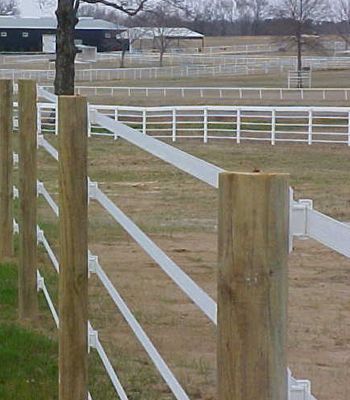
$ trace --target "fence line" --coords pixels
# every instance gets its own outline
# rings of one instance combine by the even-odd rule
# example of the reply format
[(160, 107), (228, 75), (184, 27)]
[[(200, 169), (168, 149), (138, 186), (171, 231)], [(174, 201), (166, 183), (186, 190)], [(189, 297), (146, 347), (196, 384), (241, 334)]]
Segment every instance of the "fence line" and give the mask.
[[(350, 92), (350, 88), (300, 88), (246, 87), (202, 87), (188, 86), (184, 87), (138, 86), (88, 86), (76, 85), (75, 90), (76, 94), (87, 96), (110, 96), (121, 95), (130, 97), (134, 95), (142, 95), (149, 97), (156, 95), (165, 97), (172, 96), (178, 96), (185, 98), (188, 96), (197, 96), (201, 98), (215, 97), (222, 99), (226, 98), (230, 99), (234, 98), (245, 99), (259, 99), (259, 100), (275, 98), (281, 100), (303, 100), (306, 98), (310, 99), (308, 94), (315, 94), (320, 95), (320, 100), (328, 100), (332, 93), (337, 95), (336, 100), (340, 100), (348, 101)], [(49, 85), (42, 85), (41, 88), (53, 93), (54, 87)], [(295, 99), (291, 96), (296, 93)], [(333, 96), (332, 100), (335, 100)]]
[[(127, 320), (130, 319), (138, 324), (127, 307), (125, 302), (120, 297), (120, 296), (111, 282), (100, 266), (97, 257), (90, 254), (89, 260), (91, 260), (90, 267), (90, 272), (96, 273), (117, 306), (125, 317), (125, 312), (127, 316)], [(95, 183), (90, 182), (89, 198), (98, 200), (103, 207), (113, 216), (115, 214), (113, 209), (117, 207), (108, 198), (108, 197), (101, 192), (97, 187)], [(296, 380), (290, 376), (289, 383), (289, 391), (291, 396), (291, 400), (297, 400), (298, 397), (293, 398), (299, 393), (303, 393), (305, 396), (309, 394), (309, 397), (305, 397), (308, 400), (314, 399), (312, 395), (307, 390), (310, 386), (310, 384), (305, 388), (304, 382), (308, 382), (303, 380), (301, 384)], [(49, 143), (45, 139), (41, 138), (39, 144), (45, 148), (50, 147), (45, 144)], [(130, 230), (127, 230), (130, 235), (137, 241), (137, 235)], [(186, 399), (189, 397), (181, 397), (173, 391), (177, 399)], [(155, 350), (152, 346), (148, 351), (152, 354), (152, 349)], [(116, 219), (120, 223), (122, 222), (120, 218)], [(138, 329), (133, 329), (135, 333), (138, 332)], [(49, 154), (53, 155), (51, 149)], [(126, 311), (123, 312), (124, 307), (126, 307)], [(57, 210), (57, 206), (52, 208)], [(215, 312), (215, 322), (216, 320), (216, 310)], [(139, 325), (135, 325), (141, 329), (142, 329)], [(102, 196), (105, 199), (101, 199)]]
[[(323, 143), (344, 144), (350, 146), (350, 107), (329, 107), (251, 106), (177, 106), (143, 107), (100, 105), (90, 105), (90, 135), (97, 135), (112, 136), (116, 139), (124, 134), (127, 124), (130, 128), (139, 130), (147, 136), (168, 139), (174, 142), (179, 139), (199, 139), (204, 141), (228, 139), (240, 143), (244, 141), (266, 141), (273, 145), (281, 142), (305, 143), (311, 145), (315, 143)], [(38, 120), (41, 121), (39, 130), (44, 133), (57, 131), (55, 112), (55, 105), (48, 103), (39, 103), (38, 110)], [(47, 99), (52, 98), (52, 94), (48, 94)], [(103, 128), (107, 123), (108, 129)]]
[[(164, 67), (126, 68), (102, 69), (76, 69), (76, 81), (81, 81), (132, 80), (154, 79), (182, 77), (190, 77), (236, 75), (265, 74), (287, 71), (291, 69), (296, 70), (296, 60), (292, 57), (281, 57), (279, 58), (254, 58), (236, 59), (235, 62), (230, 62), (222, 64), (204, 65), (198, 65), (194, 64)], [(39, 82), (49, 82), (54, 80), (55, 70), (4, 69), (0, 69), (0, 79), (33, 79)], [(324, 70), (350, 67), (350, 58), (344, 57), (312, 58), (304, 57), (304, 66), (316, 70)]]
[[(100, 115), (99, 111), (93, 110), (90, 114), (90, 119), (100, 124), (104, 129), (109, 130), (133, 144), (145, 150), (196, 178), (200, 179), (212, 186), (217, 187), (217, 177), (222, 170), (205, 162), (206, 171), (203, 175), (196, 170), (202, 165), (202, 161), (190, 156), (190, 167), (187, 166), (188, 160), (183, 153), (169, 145), (160, 142), (154, 138), (146, 136), (129, 127), (125, 127), (121, 124), (104, 115)], [(314, 215), (308, 211), (310, 207), (304, 207), (303, 203), (297, 204), (291, 200), (291, 210), (292, 228), (290, 235), (298, 236), (306, 234), (313, 238), (343, 254), (349, 256), (350, 227), (321, 214), (322, 220), (315, 218), (311, 221), (309, 215)], [(89, 182), (89, 197), (98, 201), (105, 209), (112, 216), (127, 229), (129, 234), (139, 243), (139, 231), (133, 231), (135, 225), (130, 225), (125, 215), (117, 215), (119, 209), (101, 192), (96, 183)], [(116, 290), (112, 285), (107, 276), (99, 268), (98, 259), (90, 255), (91, 264), (90, 268), (92, 272), (96, 272), (119, 309), (126, 318), (122, 311), (125, 304), (120, 302), (116, 296)], [(292, 400), (296, 400), (301, 392), (307, 400), (313, 399), (303, 380), (299, 386), (297, 381), (290, 379), (289, 390)], [(167, 370), (161, 369), (160, 373), (169, 385), (177, 399), (188, 399), (187, 395), (181, 391), (176, 393), (177, 381), (166, 380)], [(46, 146), (47, 140), (42, 137), (39, 141), (41, 146), (49, 149), (49, 153), (57, 159), (58, 153), (52, 150), (52, 146)], [(328, 228), (332, 229), (332, 236), (324, 234)], [(148, 346), (148, 355), (152, 353)], [(152, 256), (159, 262), (157, 256)], [(136, 326), (134, 332), (137, 336)], [(302, 207), (304, 212), (299, 212)], [(151, 357), (156, 366), (155, 360)], [(173, 275), (176, 277), (177, 271)], [(90, 336), (96, 337), (96, 334)], [(42, 194), (46, 192), (42, 190)]]

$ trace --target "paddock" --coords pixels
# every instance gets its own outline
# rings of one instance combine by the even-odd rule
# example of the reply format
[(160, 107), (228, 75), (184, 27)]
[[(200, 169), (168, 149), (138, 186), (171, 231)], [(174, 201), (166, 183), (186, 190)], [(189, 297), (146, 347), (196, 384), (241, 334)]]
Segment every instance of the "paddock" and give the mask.
[[(89, 347), (89, 391), (92, 399), (136, 398), (165, 400), (172, 398), (217, 400), (216, 340), (215, 309), (217, 301), (217, 264), (218, 206), (217, 175), (223, 171), (253, 171), (291, 173), (290, 184), (294, 192), (291, 208), (291, 233), (293, 250), (289, 256), (288, 342), (287, 347), (291, 399), (321, 400), (331, 398), (347, 400), (348, 369), (344, 368), (344, 360), (349, 354), (347, 339), (349, 327), (348, 308), (349, 226), (350, 212), (348, 201), (350, 190), (348, 183), (350, 131), (349, 110), (347, 106), (346, 70), (326, 72), (343, 87), (326, 87), (321, 70), (314, 73), (325, 86), (319, 88), (291, 91), (282, 86), (227, 86), (228, 80), (243, 79), (234, 75), (214, 77), (213, 86), (200, 85), (202, 77), (170, 77), (168, 67), (164, 67), (162, 74), (147, 86), (141, 78), (139, 85), (116, 86), (114, 79), (105, 81), (105, 75), (94, 77), (88, 84), (84, 81), (76, 87), (77, 93), (89, 96), (88, 118), (89, 230)], [(46, 320), (44, 330), (56, 336), (58, 294), (57, 271), (60, 261), (59, 254), (57, 157), (59, 116), (49, 77), (48, 83), (38, 85), (39, 99), (34, 117), (38, 125), (38, 226), (37, 237), (39, 244), (38, 280), (39, 298), (48, 301), (54, 319)], [(194, 290), (189, 290), (177, 280), (171, 269), (178, 267), (185, 282), (195, 282)], [(273, 82), (274, 73), (248, 76), (254, 81)], [(19, 141), (15, 134), (14, 152), (19, 153)], [(148, 236), (150, 248), (144, 245), (142, 233)], [(198, 300), (199, 289), (203, 290), (205, 302)], [(13, 76), (22, 76), (20, 63)], [(18, 128), (18, 117), (15, 106), (14, 125)], [(171, 259), (166, 263), (160, 256), (163, 252)], [(209, 104), (222, 99), (230, 104)], [(28, 77), (35, 77), (36, 72), (26, 71)], [(41, 301), (41, 310), (48, 315), (48, 311)], [(15, 165), (15, 187), (19, 183)], [(286, 72), (280, 79), (287, 85)], [(222, 80), (223, 86), (215, 86), (216, 80)], [(198, 87), (188, 87), (188, 82), (196, 83)], [(302, 100), (309, 104), (295, 106)], [(159, 104), (161, 98), (170, 104)], [(256, 100), (259, 105), (245, 103)], [(155, 346), (155, 353), (146, 338)], [(295, 103), (287, 107), (284, 101)]]

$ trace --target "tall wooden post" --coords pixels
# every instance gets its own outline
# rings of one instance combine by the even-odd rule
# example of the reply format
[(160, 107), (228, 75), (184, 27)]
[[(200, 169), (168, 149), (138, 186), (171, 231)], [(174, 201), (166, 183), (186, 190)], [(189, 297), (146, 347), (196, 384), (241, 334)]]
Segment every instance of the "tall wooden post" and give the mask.
[(13, 147), (12, 143), (13, 127), (13, 82), (10, 80), (0, 80), (0, 263), (13, 255), (13, 184), (12, 180), (13, 160)]
[(241, 173), (222, 173), (219, 180), (219, 238), (218, 245), (219, 261), (218, 284), (218, 344), (217, 348), (218, 366), (218, 400), (287, 400), (286, 327), (287, 302), (288, 208), (288, 175), (283, 174)]
[(60, 318), (59, 329), (59, 400), (87, 400), (87, 368), (88, 334), (87, 330), (88, 316), (88, 278), (87, 203), (88, 199), (87, 182), (87, 103), (85, 98), (77, 96), (61, 96), (58, 101), (59, 119), (59, 189), (60, 211), (60, 263), (59, 286), (59, 314)]
[(36, 222), (37, 170), (36, 158), (37, 148), (37, 109), (36, 104), (37, 100), (36, 85), (36, 81), (24, 80), (20, 80), (18, 84), (18, 107), (19, 129), (19, 194), (20, 200), (19, 235), (19, 295), (19, 315), (21, 319), (34, 318), (37, 314), (38, 308), (36, 267), (37, 269), (37, 233)]

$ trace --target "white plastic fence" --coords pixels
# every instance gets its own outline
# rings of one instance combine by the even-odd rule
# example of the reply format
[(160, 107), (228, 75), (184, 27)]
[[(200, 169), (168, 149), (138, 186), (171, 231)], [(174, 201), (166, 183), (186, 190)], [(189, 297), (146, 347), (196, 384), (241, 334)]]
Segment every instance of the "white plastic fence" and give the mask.
[[(143, 107), (95, 105), (90, 105), (90, 135), (111, 135), (117, 138), (118, 134), (107, 130), (93, 117), (98, 112), (112, 120), (118, 121), (140, 131), (144, 134), (158, 138), (170, 139), (174, 142), (179, 139), (200, 139), (206, 143), (210, 140), (232, 140), (238, 143), (245, 141), (265, 141), (273, 145), (283, 142), (305, 143), (311, 145), (315, 143), (344, 144), (350, 146), (350, 108), (346, 107), (271, 107), (249, 106), (234, 107), (230, 106), (199, 106)], [(39, 130), (44, 133), (56, 132), (55, 104), (40, 103), (38, 109)]]
[[(256, 58), (235, 59), (235, 62), (222, 64), (204, 65), (199, 65), (191, 64), (182, 66), (158, 67), (134, 68), (92, 69), (76, 69), (76, 81), (91, 81), (126, 80), (140, 80), (170, 78), (182, 78), (187, 77), (191, 78), (205, 76), (243, 75), (275, 73), (297, 68), (295, 58), (291, 57), (281, 57), (268, 59)], [(49, 82), (54, 80), (55, 71), (51, 70), (5, 69), (0, 69), (0, 79), (34, 79), (40, 82)], [(304, 66), (314, 69), (350, 68), (350, 58), (344, 57), (328, 58), (304, 58)]]
[[(172, 96), (176, 96), (184, 98), (189, 97), (228, 99), (249, 99), (270, 100), (274, 99), (279, 100), (327, 100), (348, 101), (350, 97), (350, 88), (306, 88), (300, 89), (296, 88), (252, 87), (228, 87), (176, 86), (88, 86), (76, 85), (75, 90), (76, 94), (88, 96), (111, 96), (120, 95), (130, 97), (134, 95), (147, 97), (156, 96), (161, 96), (165, 97)], [(53, 92), (55, 88), (51, 85), (41, 85), (43, 89)]]
[[(216, 302), (206, 293), (125, 214), (100, 190), (96, 182), (89, 182), (89, 198), (98, 202), (112, 217), (139, 245), (159, 266), (170, 278), (207, 317), (212, 322), (216, 325)], [(218, 176), (223, 170), (216, 166), (199, 159), (154, 138), (143, 134), (132, 128), (94, 110), (90, 110), (90, 117), (104, 129), (196, 178), (215, 188), (218, 188)], [(307, 236), (315, 239), (346, 257), (350, 257), (350, 227), (312, 209), (312, 203), (308, 201), (295, 202), (291, 192), (290, 215), (290, 236)], [(174, 395), (178, 399), (185, 399), (189, 398), (145, 332), (100, 265), (96, 256), (90, 254), (90, 271), (96, 274), (111, 297), (116, 306), (125, 319)], [(310, 388), (310, 382), (305, 380), (295, 380), (289, 372), (289, 400), (314, 400)], [(98, 336), (97, 332), (90, 329), (90, 345), (95, 346), (101, 358), (112, 381), (117, 380), (115, 388), (121, 398), (127, 398), (124, 390), (104, 351), (100, 352), (97, 345)], [(57, 216), (58, 208), (43, 184), (38, 183), (38, 192), (44, 197)], [(44, 137), (40, 135), (38, 144), (57, 160), (59, 155), (52, 145), (47, 142)], [(47, 252), (58, 271), (58, 262), (53, 260), (53, 254), (52, 250)], [(41, 89), (41, 94), (51, 100), (53, 94), (47, 94)], [(47, 251), (49, 246), (47, 239), (44, 246)]]
[(311, 88), (312, 82), (312, 77), (311, 70), (305, 70), (301, 71), (289, 71), (288, 74), (288, 88)]

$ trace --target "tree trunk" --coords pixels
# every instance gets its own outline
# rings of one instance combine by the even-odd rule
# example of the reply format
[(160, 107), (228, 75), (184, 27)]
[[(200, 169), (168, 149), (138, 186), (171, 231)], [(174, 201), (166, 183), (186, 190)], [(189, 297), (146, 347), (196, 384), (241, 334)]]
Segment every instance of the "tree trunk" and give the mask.
[(125, 66), (125, 61), (126, 49), (123, 48), (121, 55), (120, 68), (124, 68)]
[(302, 73), (302, 36), (300, 30), (299, 30), (297, 34), (297, 62), (298, 82), (298, 88), (303, 88)]
[(159, 66), (162, 67), (163, 65), (163, 61), (164, 51), (162, 50), (160, 51)]
[(78, 24), (77, 11), (74, 7), (73, 0), (59, 0), (56, 13), (58, 24), (56, 38), (56, 65), (55, 88), (55, 95), (74, 95), (75, 61), (77, 50), (74, 43), (75, 34), (74, 33), (77, 22)]

